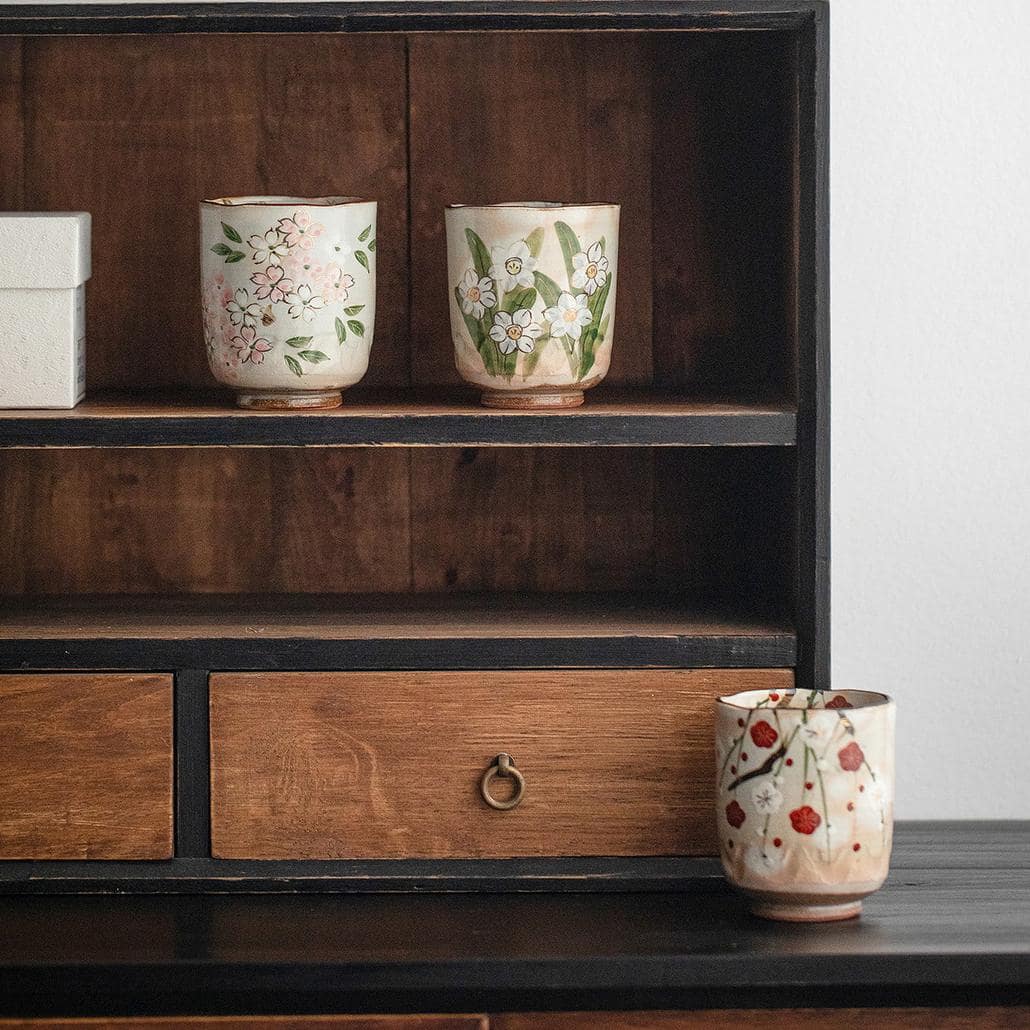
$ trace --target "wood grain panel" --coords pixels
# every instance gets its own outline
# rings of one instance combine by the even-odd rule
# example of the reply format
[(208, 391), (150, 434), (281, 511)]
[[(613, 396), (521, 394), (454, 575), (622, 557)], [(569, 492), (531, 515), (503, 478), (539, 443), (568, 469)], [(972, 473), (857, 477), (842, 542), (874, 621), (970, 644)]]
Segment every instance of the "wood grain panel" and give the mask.
[(1030, 1025), (1030, 1006), (985, 1006), (958, 1008), (819, 1008), (704, 1010), (685, 1012), (566, 1012), (506, 1014), (491, 1016), (490, 1030), (641, 1030), (739, 1030), (742, 1026), (759, 1030), (881, 1030), (1001, 1030), (1023, 1030)]
[(459, 590), (633, 590), (650, 582), (652, 570), (652, 451), (645, 449), (469, 449), (440, 451), (414, 450), (411, 455), (412, 527), (412, 563), (414, 587), (418, 591)]
[(164, 675), (123, 675), (97, 674), (0, 675), (0, 859), (158, 859), (172, 857), (172, 678)]
[(650, 382), (651, 376), (651, 84), (646, 39), (639, 34), (504, 33), (478, 34), (455, 33), (410, 36), (411, 310), (414, 380), (433, 383), (457, 381), (449, 323), (443, 207), (449, 203), (488, 203), (525, 200), (560, 200), (571, 203), (608, 202), (621, 204), (617, 327), (608, 383)]
[(0, 210), (21, 210), (23, 198), (23, 134), (24, 130), (23, 113), (22, 72), (23, 40), (17, 37), (0, 37)]
[(692, 396), (793, 396), (796, 390), (794, 300), (794, 181), (796, 77), (794, 36), (784, 33), (732, 33), (699, 41), (691, 33), (662, 33), (652, 36), (654, 80), (654, 153), (654, 380), (658, 387), (681, 390)]
[(412, 1015), (247, 1016), (197, 1016), (129, 1018), (31, 1019), (0, 1020), (0, 1030), (121, 1030), (488, 1030), (488, 1017), (475, 1015)]
[(0, 456), (0, 480), (5, 504), (0, 507), (0, 530), (10, 543), (8, 560), (0, 564), (0, 594), (246, 592), (396, 591), (409, 583), (407, 455), (402, 450), (227, 450), (177, 449), (146, 451), (113, 449), (98, 451), (12, 451)]
[(88, 292), (88, 388), (210, 384), (199, 323), (198, 200), (228, 195), (365, 195), (380, 201), (378, 247), (379, 303), (369, 382), (402, 384), (408, 381), (405, 47), (401, 37), (350, 34), (214, 35), (39, 37), (26, 41), (26, 207), (92, 211), (94, 277)]
[[(711, 854), (714, 849), (712, 806), (712, 702), (719, 694), (742, 689), (786, 689), (793, 682), (790, 670), (555, 671), (551, 672), (218, 674), (211, 677), (212, 851), (217, 858), (309, 858), (500, 857), (550, 855)], [(526, 779), (526, 795), (519, 807), (503, 813), (488, 808), (477, 791), (480, 778), (501, 750), (511, 753)]]

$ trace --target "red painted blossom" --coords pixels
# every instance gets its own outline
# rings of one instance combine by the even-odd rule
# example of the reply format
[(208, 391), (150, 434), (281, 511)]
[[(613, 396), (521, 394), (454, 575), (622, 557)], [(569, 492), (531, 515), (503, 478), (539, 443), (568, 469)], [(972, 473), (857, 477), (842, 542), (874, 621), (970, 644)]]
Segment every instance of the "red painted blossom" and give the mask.
[(779, 848), (782, 844), (781, 838), (777, 837), (773, 841), (774, 847)]
[(790, 812), (790, 818), (793, 829), (799, 833), (809, 835), (813, 833), (821, 823), (821, 816), (810, 806), (805, 805)]
[(743, 809), (735, 799), (727, 805), (725, 810), (728, 823), (734, 828), (739, 828), (744, 822), (746, 818), (746, 814)]
[(850, 709), (854, 707), (843, 695), (837, 695), (825, 704), (825, 708), (830, 709)]
[(755, 745), (761, 748), (771, 748), (778, 738), (778, 733), (771, 724), (766, 721), (761, 720), (750, 728), (750, 734)]
[(857, 742), (852, 742), (838, 752), (838, 756), (841, 768), (847, 771), (856, 771), (860, 769), (865, 759), (864, 753)]
[(769, 697), (771, 701), (775, 702), (779, 700), (779, 694), (774, 692), (775, 693), (770, 693)]
[(853, 850), (854, 852), (858, 852), (861, 848), (861, 844), (857, 842), (853, 844)]

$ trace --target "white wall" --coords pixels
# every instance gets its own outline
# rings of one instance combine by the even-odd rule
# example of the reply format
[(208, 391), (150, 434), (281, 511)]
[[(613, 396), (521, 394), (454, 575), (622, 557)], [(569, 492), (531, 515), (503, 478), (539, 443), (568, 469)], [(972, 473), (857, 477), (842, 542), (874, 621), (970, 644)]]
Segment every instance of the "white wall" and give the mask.
[(1030, 169), (1030, 1), (1021, 0), (831, 0), (831, 15), (833, 672), (835, 685), (882, 687), (899, 699), (897, 815), (901, 818), (1030, 818), (1030, 682)]
[(835, 685), (885, 689), (899, 700), (899, 818), (1030, 818), (1030, 546), (1030, 88), (1030, 0), (831, 0), (833, 443), (833, 672)]

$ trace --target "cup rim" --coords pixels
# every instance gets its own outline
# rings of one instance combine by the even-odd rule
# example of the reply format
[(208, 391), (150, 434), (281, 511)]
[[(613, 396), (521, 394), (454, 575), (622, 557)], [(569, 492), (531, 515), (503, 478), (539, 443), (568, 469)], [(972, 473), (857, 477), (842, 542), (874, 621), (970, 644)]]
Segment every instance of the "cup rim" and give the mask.
[(344, 196), (310, 197), (259, 195), (242, 195), (200, 200), (201, 204), (221, 209), (247, 207), (295, 207), (299, 206), (320, 207), (343, 207), (377, 202), (365, 198)]
[[(839, 690), (831, 688), (820, 692), (835, 695), (843, 695), (851, 705), (850, 709), (821, 707), (803, 708), (781, 708), (774, 705), (760, 709), (754, 704), (741, 703), (741, 699), (750, 696), (755, 696), (757, 701), (760, 695), (768, 696), (771, 691), (760, 689), (752, 689), (718, 697), (716, 703), (730, 709), (749, 712), (769, 710), (781, 713), (788, 712), (831, 712), (835, 714), (852, 710), (886, 707), (894, 704), (893, 698), (881, 692), (847, 688)], [(791, 697), (805, 692), (792, 689), (780, 691), (783, 696)]]
[(620, 205), (608, 202), (596, 202), (572, 203), (561, 201), (511, 201), (489, 204), (474, 204), (452, 203), (445, 205), (446, 211), (457, 210), (482, 211), (493, 210), (515, 210), (540, 211), (563, 210), (597, 208), (620, 209)]

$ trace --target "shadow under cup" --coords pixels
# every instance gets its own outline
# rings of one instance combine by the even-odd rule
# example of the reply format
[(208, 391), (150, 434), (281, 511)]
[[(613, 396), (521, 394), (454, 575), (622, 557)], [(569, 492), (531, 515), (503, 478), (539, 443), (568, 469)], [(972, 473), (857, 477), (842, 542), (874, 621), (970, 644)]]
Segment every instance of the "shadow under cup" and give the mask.
[(719, 698), (716, 703), (716, 818), (721, 862), (729, 882), (749, 897), (755, 915), (791, 921), (826, 921), (859, 916), (863, 898), (881, 887), (888, 873), (893, 825), (895, 704), (886, 694), (860, 690), (798, 692), (750, 691)]

